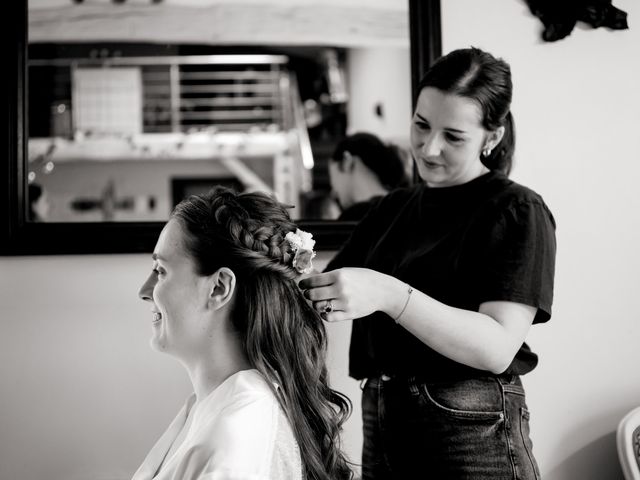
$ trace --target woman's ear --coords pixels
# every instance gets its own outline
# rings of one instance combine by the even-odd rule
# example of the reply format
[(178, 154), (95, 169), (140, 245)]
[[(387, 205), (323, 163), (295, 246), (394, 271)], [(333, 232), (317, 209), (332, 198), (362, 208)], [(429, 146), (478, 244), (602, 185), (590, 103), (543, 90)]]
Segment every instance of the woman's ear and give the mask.
[(505, 132), (505, 126), (501, 126), (496, 129), (488, 132), (488, 133), (483, 150), (492, 150), (499, 144), (503, 137)]
[(209, 278), (209, 294), (208, 305), (215, 310), (218, 310), (230, 302), (235, 291), (236, 279), (234, 272), (230, 269), (226, 267), (222, 267), (212, 274)]

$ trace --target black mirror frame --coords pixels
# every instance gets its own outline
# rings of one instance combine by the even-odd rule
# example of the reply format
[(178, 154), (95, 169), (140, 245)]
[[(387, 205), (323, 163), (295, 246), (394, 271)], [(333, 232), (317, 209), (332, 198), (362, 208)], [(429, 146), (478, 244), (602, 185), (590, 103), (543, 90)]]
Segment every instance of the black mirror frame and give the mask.
[[(0, 255), (86, 254), (99, 253), (135, 253), (152, 251), (162, 226), (162, 222), (60, 223), (29, 223), (26, 218), (27, 127), (26, 116), (28, 100), (25, 89), (27, 78), (27, 0), (7, 1), (2, 22), (1, 44), (5, 51), (5, 76), (7, 83), (3, 91), (3, 101), (0, 144), (4, 152), (4, 160), (0, 160), (0, 227)], [(441, 55), (441, 35), (440, 0), (409, 0), (409, 22), (410, 26), (412, 98), (416, 99), (416, 89), (420, 76), (433, 61)], [(332, 250), (339, 248), (348, 237), (355, 224), (351, 222), (321, 221), (304, 221), (299, 224), (304, 230), (312, 232), (321, 250)]]

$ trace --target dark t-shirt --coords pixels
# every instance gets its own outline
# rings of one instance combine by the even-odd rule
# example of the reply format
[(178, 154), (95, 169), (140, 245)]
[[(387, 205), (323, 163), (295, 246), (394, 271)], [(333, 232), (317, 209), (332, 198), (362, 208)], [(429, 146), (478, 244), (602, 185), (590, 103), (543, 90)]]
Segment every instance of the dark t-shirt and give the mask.
[[(510, 180), (499, 172), (490, 172), (463, 185), (441, 188), (430, 188), (423, 184), (395, 191), (383, 198), (358, 225), (345, 245), (327, 267), (327, 271), (346, 266), (365, 267), (394, 276), (446, 305), (476, 311), (483, 302), (503, 300), (526, 304), (538, 308), (534, 323), (546, 322), (550, 318), (553, 293), (555, 255), (555, 220), (541, 197), (533, 191)], [(415, 376), (434, 381), (477, 377), (488, 373), (456, 362), (434, 351), (381, 311), (353, 322), (350, 352), (350, 376), (359, 379), (385, 374)], [(537, 355), (524, 343), (505, 373), (524, 375), (537, 365)]]

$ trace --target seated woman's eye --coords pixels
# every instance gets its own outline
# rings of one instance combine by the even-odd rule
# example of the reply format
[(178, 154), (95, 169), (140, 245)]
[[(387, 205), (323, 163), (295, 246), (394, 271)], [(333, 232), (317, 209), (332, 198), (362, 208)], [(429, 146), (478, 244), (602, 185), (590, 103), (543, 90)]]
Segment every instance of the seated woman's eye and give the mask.
[(446, 138), (450, 141), (454, 143), (457, 143), (462, 141), (463, 140), (462, 138), (457, 136), (450, 133), (446, 133)]
[(152, 271), (157, 275), (162, 275), (166, 272), (161, 268), (156, 266), (157, 267), (153, 267)]
[(425, 130), (430, 128), (429, 124), (421, 121), (417, 121), (413, 123), (417, 126), (416, 127), (422, 130)]

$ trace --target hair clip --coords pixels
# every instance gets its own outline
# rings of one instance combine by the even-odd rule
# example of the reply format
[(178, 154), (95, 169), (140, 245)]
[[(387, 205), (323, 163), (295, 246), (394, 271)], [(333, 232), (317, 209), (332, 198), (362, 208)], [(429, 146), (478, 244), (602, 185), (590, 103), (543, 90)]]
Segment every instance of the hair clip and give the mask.
[(297, 228), (295, 233), (291, 232), (286, 234), (285, 239), (289, 244), (294, 253), (292, 265), (295, 270), (302, 274), (310, 273), (313, 267), (312, 264), (312, 259), (315, 257), (316, 253), (313, 249), (315, 242), (312, 235)]

